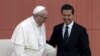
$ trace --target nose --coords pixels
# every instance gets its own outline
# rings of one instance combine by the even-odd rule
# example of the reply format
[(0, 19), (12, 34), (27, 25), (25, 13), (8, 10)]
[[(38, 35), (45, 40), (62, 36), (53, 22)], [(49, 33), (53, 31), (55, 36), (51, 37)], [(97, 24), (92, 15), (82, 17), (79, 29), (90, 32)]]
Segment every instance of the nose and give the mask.
[(67, 18), (67, 16), (64, 17)]
[(67, 16), (65, 16), (65, 18), (70, 18)]

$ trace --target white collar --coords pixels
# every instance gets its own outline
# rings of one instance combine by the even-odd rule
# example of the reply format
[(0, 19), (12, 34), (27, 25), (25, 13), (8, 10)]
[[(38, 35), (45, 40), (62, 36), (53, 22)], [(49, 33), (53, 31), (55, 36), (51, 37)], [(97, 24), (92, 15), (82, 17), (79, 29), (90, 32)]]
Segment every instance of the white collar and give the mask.
[(67, 25), (64, 23), (64, 27), (68, 26), (69, 28), (70, 29), (71, 29), (74, 23), (74, 21), (71, 22), (71, 23)]
[(31, 17), (32, 25), (34, 22), (34, 25), (38, 27), (38, 24), (36, 22), (34, 17), (32, 15)]

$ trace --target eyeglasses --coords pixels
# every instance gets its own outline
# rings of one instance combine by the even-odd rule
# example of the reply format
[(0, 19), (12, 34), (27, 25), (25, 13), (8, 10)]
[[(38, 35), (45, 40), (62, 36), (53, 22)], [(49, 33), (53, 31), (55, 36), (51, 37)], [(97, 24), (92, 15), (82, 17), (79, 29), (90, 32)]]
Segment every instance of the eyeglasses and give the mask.
[(44, 17), (40, 15), (39, 15), (41, 18), (46, 19), (49, 17)]

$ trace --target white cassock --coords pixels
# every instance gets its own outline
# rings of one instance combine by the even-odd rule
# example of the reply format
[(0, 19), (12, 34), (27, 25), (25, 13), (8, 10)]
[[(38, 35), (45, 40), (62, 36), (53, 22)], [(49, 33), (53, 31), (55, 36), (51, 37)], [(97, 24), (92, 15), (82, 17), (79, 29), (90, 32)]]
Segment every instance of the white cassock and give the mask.
[[(36, 22), (35, 21), (33, 16), (30, 17), (23, 21), (16, 27), (12, 36), (11, 40), (14, 45), (14, 50), (12, 54), (12, 56), (49, 56), (49, 54), (53, 53), (54, 55), (55, 56), (56, 50), (55, 48), (54, 48), (48, 44), (46, 46), (46, 41), (45, 37), (46, 39), (45, 30), (45, 26), (43, 23), (42, 26), (38, 27)], [(47, 52), (47, 50), (49, 51), (51, 52)]]

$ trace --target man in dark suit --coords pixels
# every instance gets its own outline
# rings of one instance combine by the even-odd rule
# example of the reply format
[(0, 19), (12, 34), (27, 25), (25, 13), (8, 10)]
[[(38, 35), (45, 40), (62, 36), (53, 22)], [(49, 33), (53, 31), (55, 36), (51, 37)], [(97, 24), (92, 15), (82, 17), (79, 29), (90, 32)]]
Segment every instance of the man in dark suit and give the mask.
[(74, 9), (71, 5), (67, 4), (64, 4), (61, 8), (61, 12), (63, 19), (63, 23), (59, 24), (55, 26), (50, 40), (49, 39), (48, 43), (55, 47), (56, 45), (57, 47), (57, 56), (91, 56), (90, 47), (89, 46), (89, 42), (88, 35), (86, 31), (86, 30), (87, 29), (82, 26), (78, 24), (72, 20), (74, 15)]

